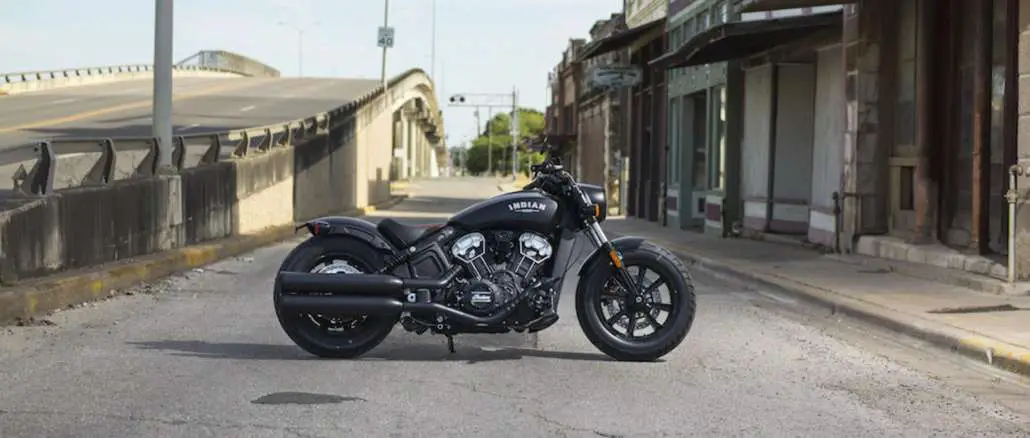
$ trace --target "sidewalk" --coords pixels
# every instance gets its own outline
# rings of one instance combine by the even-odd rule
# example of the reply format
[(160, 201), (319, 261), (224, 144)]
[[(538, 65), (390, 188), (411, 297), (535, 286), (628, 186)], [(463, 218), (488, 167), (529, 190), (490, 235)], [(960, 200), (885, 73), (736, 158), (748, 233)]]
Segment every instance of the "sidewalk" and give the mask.
[(919, 338), (1009, 371), (1030, 377), (1030, 296), (1009, 296), (989, 294), (901, 274), (891, 269), (876, 268), (857, 257), (821, 253), (798, 246), (736, 238), (725, 238), (663, 227), (655, 223), (629, 218), (612, 218), (604, 224), (612, 238), (622, 235), (637, 235), (664, 245), (694, 267), (727, 274), (771, 287), (847, 315), (865, 320), (905, 334)]

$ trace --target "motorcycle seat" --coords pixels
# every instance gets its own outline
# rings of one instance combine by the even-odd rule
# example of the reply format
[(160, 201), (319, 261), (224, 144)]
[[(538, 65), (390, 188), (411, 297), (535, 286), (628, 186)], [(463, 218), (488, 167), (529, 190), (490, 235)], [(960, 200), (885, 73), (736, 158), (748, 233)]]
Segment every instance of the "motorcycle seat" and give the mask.
[(426, 226), (418, 225), (407, 225), (390, 218), (385, 218), (380, 221), (377, 226), (378, 231), (392, 244), (401, 249), (407, 248), (415, 243), (427, 230)]

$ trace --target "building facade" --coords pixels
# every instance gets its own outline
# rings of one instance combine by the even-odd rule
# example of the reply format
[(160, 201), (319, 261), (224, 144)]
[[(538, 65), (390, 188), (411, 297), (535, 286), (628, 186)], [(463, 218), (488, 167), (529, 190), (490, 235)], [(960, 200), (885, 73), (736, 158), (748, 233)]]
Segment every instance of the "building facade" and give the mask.
[(576, 152), (579, 142), (577, 135), (579, 130), (577, 101), (582, 75), (582, 67), (578, 57), (579, 52), (587, 42), (583, 39), (570, 39), (562, 55), (562, 59), (557, 65), (550, 76), (552, 101), (545, 111), (545, 131), (548, 136), (548, 141), (552, 147), (551, 154), (558, 157), (567, 165), (578, 162)]
[[(1030, 233), (1019, 215), (1014, 228), (1008, 225), (1006, 192), (1009, 188), (1009, 167), (1018, 163), (1021, 145), (1017, 140), (1028, 131), (1019, 127), (1019, 36), (1022, 16), (1030, 12), (1027, 0), (860, 0), (832, 7), (818, 1), (751, 0), (738, 2), (740, 13), (764, 13), (771, 24), (758, 33), (771, 41), (776, 33), (794, 32), (793, 39), (744, 56), (745, 81), (741, 178), (744, 228), (756, 231), (801, 235), (814, 242), (843, 251), (923, 263), (1001, 277), (1008, 273), (1004, 256), (1015, 249), (1015, 275), (1025, 278), (1030, 259), (1018, 246)], [(811, 17), (791, 17), (781, 5), (804, 6)], [(1010, 232), (1017, 245), (1008, 245)]]
[[(579, 87), (578, 106), (578, 129), (579, 149), (575, 168), (577, 177), (584, 182), (604, 186), (608, 195), (609, 214), (614, 215), (622, 214), (622, 189), (624, 185), (622, 158), (628, 154), (620, 137), (623, 118), (619, 90), (594, 81), (598, 73), (610, 66), (624, 64), (629, 60), (625, 50), (617, 50), (581, 61), (583, 76)], [(590, 30), (591, 42), (602, 40), (626, 29), (624, 17), (621, 12), (596, 22)]]
[(665, 113), (667, 98), (665, 69), (653, 67), (649, 63), (665, 53), (666, 41), (664, 30), (668, 5), (667, 0), (625, 0), (624, 11), (629, 32), (637, 28), (639, 33), (632, 41), (628, 41), (630, 64), (638, 66), (642, 72), (640, 83), (624, 92), (626, 125), (625, 140), (630, 146), (626, 215), (666, 223), (665, 204), (667, 142)]
[[(732, 79), (739, 83), (739, 73), (729, 61), (668, 69), (668, 130), (669, 146), (667, 200), (668, 225), (672, 227), (712, 230), (721, 234), (726, 228), (724, 198), (735, 189), (735, 179), (726, 177), (736, 173), (727, 168), (727, 155), (733, 147), (728, 144), (727, 126), (728, 82)], [(668, 4), (669, 17), (667, 27), (668, 52), (672, 52), (684, 45), (697, 35), (723, 23), (734, 20), (737, 14), (731, 14), (731, 4), (726, 0), (671, 0)]]

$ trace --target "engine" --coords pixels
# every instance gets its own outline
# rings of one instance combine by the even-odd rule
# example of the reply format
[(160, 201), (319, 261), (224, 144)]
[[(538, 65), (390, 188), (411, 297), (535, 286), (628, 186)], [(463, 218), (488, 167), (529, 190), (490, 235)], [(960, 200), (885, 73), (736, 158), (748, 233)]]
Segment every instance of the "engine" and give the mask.
[(516, 240), (516, 233), (511, 231), (496, 231), (485, 234), (476, 232), (464, 235), (456, 240), (451, 248), (451, 254), (464, 265), (469, 275), (467, 284), (459, 288), (456, 294), (459, 303), (464, 310), (474, 314), (487, 315), (518, 298), (520, 293), (535, 283), (537, 270), (552, 256), (552, 246), (544, 236), (530, 232), (521, 233)]

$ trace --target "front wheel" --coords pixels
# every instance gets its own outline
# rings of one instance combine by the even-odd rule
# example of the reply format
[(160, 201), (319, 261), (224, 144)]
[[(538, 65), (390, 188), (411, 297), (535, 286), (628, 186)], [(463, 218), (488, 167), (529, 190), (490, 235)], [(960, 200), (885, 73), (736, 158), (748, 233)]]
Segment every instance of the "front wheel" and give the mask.
[[(392, 330), (398, 319), (386, 316), (353, 314), (343, 315), (287, 313), (280, 308), (281, 288), (277, 278), (274, 289), (274, 301), (276, 313), (281, 326), (287, 335), (303, 350), (322, 358), (355, 358), (367, 352), (382, 342)], [(383, 257), (372, 247), (356, 239), (335, 236), (331, 237), (314, 237), (302, 243), (289, 255), (280, 268), (280, 272), (284, 271), (344, 275), (361, 275), (375, 272), (384, 265)]]
[(595, 347), (614, 359), (624, 361), (653, 361), (671, 352), (682, 342), (690, 330), (695, 316), (696, 298), (692, 280), (682, 261), (666, 249), (649, 242), (643, 242), (637, 247), (622, 253), (623, 263), (636, 285), (639, 295), (626, 290), (617, 279), (616, 270), (610, 263), (601, 264), (582, 278), (576, 296), (576, 307), (579, 324), (587, 337)]

